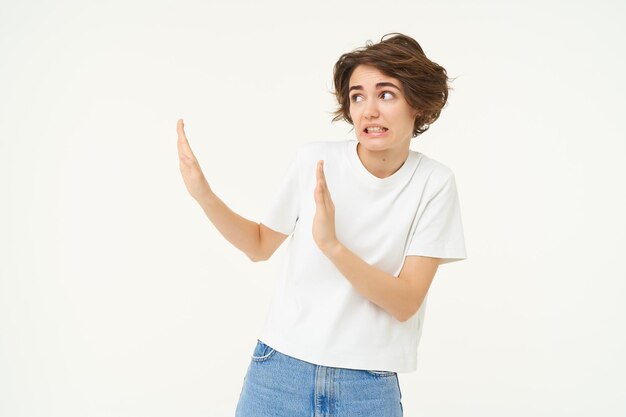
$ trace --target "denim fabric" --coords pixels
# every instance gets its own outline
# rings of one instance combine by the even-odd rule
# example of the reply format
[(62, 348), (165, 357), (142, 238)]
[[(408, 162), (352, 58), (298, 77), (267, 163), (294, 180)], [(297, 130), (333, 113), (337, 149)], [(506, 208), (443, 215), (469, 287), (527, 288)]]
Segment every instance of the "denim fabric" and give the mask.
[(362, 370), (321, 366), (297, 359), (281, 353), (257, 339), (243, 384), (236, 410), (236, 417), (402, 417), (403, 412), (399, 382), (396, 371)]

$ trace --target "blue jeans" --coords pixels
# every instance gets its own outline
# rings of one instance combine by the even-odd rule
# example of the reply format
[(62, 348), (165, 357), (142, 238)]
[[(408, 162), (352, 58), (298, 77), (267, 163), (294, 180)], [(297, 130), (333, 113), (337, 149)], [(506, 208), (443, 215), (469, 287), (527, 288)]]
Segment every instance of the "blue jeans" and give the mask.
[(401, 394), (397, 373), (389, 371), (365, 370), (320, 366), (285, 355), (258, 340), (253, 352), (236, 409), (236, 417), (403, 417), (403, 408), (401, 402)]

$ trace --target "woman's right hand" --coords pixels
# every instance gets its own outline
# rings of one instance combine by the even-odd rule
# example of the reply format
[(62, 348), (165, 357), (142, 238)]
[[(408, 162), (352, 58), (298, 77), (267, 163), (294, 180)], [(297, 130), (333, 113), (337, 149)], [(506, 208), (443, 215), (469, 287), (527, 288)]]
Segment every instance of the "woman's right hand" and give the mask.
[(193, 198), (197, 200), (212, 191), (190, 147), (184, 131), (183, 119), (179, 119), (177, 123), (178, 144), (179, 166), (186, 188)]

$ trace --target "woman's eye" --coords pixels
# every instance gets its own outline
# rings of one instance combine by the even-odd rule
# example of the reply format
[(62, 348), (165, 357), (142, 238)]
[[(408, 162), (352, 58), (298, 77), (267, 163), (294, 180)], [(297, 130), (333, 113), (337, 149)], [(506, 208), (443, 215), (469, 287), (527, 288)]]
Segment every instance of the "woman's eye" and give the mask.
[(382, 93), (381, 96), (384, 99), (390, 99), (394, 97), (393, 93), (389, 92), (390, 91), (386, 91)]
[(353, 95), (352, 97), (352, 101), (354, 102), (358, 102), (362, 101), (362, 96), (360, 95)]

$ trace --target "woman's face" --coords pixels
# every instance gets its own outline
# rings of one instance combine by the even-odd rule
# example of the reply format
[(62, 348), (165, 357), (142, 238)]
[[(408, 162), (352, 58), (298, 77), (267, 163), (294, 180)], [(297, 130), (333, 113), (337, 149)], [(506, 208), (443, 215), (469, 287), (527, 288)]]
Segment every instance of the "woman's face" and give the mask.
[(359, 65), (354, 69), (349, 81), (350, 114), (359, 142), (369, 150), (376, 151), (391, 149), (406, 150), (411, 141), (415, 117), (419, 114), (407, 102), (402, 91), (402, 85), (398, 79), (385, 75), (376, 68), (368, 65)]

